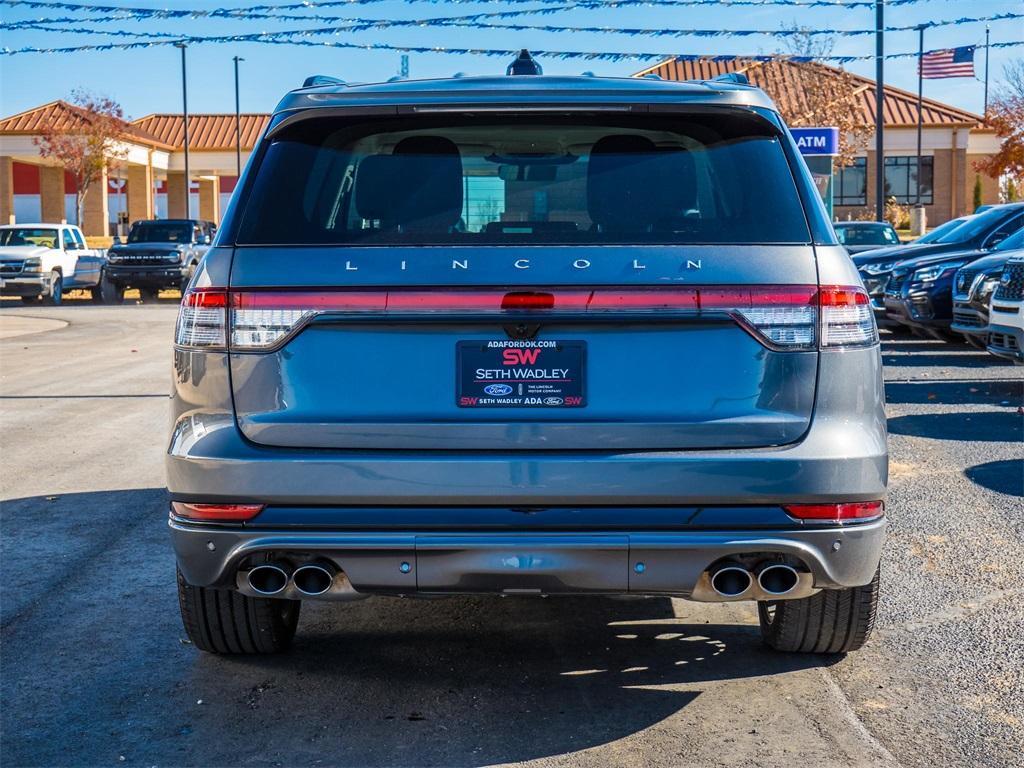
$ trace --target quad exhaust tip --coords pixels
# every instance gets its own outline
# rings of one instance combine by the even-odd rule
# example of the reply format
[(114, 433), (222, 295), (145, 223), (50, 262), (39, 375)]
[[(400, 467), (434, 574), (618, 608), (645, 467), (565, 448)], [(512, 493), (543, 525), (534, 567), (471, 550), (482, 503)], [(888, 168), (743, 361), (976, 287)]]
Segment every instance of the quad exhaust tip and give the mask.
[(256, 593), (267, 596), (276, 595), (283, 591), (287, 585), (289, 576), (287, 572), (280, 566), (271, 564), (261, 564), (251, 569), (247, 575), (248, 584)]
[(309, 596), (316, 596), (324, 594), (329, 591), (334, 582), (335, 574), (331, 568), (318, 564), (307, 564), (296, 569), (292, 576), (292, 581), (295, 587), (301, 594)]
[(728, 598), (735, 598), (746, 592), (752, 586), (752, 576), (745, 568), (734, 565), (718, 568), (712, 575), (710, 580), (712, 588), (718, 595)]
[(757, 578), (760, 588), (767, 594), (778, 596), (786, 595), (794, 590), (799, 582), (799, 574), (794, 568), (788, 565), (776, 563), (764, 567), (759, 570)]

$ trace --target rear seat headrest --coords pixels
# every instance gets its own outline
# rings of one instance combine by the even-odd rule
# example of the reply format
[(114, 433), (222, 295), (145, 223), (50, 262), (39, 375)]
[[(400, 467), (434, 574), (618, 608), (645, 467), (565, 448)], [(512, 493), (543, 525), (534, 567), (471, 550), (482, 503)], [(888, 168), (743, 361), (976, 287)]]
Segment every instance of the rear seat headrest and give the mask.
[(400, 226), (407, 230), (443, 232), (455, 225), (461, 216), (463, 203), (463, 172), (460, 153), (455, 143), (443, 137), (417, 136), (400, 140), (390, 155), (372, 155), (361, 160), (356, 177), (356, 208), (361, 218), (381, 221), (384, 228)]
[(590, 218), (603, 229), (624, 230), (644, 230), (656, 220), (659, 207), (655, 202), (656, 189), (662, 185), (657, 183), (659, 158), (655, 144), (648, 138), (636, 135), (611, 135), (599, 139), (591, 149), (587, 174), (587, 201)]

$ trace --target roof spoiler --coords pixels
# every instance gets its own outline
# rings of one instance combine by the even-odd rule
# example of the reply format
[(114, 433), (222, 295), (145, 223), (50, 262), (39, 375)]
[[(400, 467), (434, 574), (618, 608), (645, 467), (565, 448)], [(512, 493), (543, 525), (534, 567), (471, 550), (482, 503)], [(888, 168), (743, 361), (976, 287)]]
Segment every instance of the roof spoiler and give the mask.
[(313, 75), (306, 78), (303, 82), (302, 88), (325, 86), (332, 85), (346, 85), (345, 81), (341, 79), (324, 75)]

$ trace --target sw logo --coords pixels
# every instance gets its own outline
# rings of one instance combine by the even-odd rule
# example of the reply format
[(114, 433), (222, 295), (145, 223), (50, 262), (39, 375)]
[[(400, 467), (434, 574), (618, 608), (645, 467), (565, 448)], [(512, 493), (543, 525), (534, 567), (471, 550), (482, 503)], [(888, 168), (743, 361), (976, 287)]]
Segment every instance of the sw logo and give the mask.
[(479, 398), (475, 397), (460, 397), (460, 406), (473, 406), (477, 405)]
[(540, 349), (505, 349), (503, 352), (503, 365), (535, 365), (541, 351)]
[(513, 390), (512, 386), (505, 384), (492, 384), (484, 387), (484, 392), (489, 395), (494, 396), (505, 396), (511, 394)]
[(581, 405), (582, 401), (582, 397), (574, 396), (570, 396), (565, 398), (565, 404), (568, 406), (577, 406)]

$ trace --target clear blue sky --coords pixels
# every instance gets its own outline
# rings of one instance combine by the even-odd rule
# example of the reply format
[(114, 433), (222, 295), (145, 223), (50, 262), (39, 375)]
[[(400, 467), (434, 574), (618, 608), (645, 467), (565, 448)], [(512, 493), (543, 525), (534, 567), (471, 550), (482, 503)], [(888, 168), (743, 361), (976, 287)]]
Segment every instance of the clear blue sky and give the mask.
[[(66, 95), (78, 86), (116, 98), (131, 118), (162, 111), (181, 111), (180, 53), (170, 46), (155, 46), (141, 50), (55, 54), (22, 54), (0, 57), (0, 114), (8, 115)], [(190, 111), (233, 112), (232, 56), (242, 56), (241, 99), (243, 111), (270, 111), (282, 93), (296, 86), (310, 73), (332, 74), (348, 81), (379, 81), (398, 73), (399, 54), (244, 43), (194, 45), (188, 50)], [(602, 51), (646, 51), (685, 54), (748, 54), (784, 51), (783, 42), (773, 37), (717, 38), (634, 37), (618, 34), (555, 33), (523, 31), (418, 28), (346, 33), (330, 39), (397, 44)], [(868, 8), (724, 7), (717, 8), (631, 7), (616, 9), (582, 10), (516, 19), (531, 24), (652, 27), (656, 28), (769, 29), (798, 25), (824, 29), (860, 29), (873, 27), (873, 10)], [(325, 22), (196, 20), (185, 19), (86, 25), (92, 28), (178, 34), (213, 35), (325, 26)], [(320, 14), (380, 18), (424, 18), (527, 7), (498, 2), (385, 2), (319, 9)], [(917, 4), (887, 9), (886, 25), (912, 25), (920, 22), (1022, 10), (1020, 0), (929, 0)], [(472, 75), (504, 72), (505, 59), (413, 53), (410, 64), (412, 77), (446, 76), (459, 71)], [(925, 95), (980, 113), (982, 106), (982, 83), (968, 78), (925, 81)], [(0, 47), (81, 45), (87, 42), (118, 42), (116, 38), (38, 31), (2, 31)], [(984, 23), (928, 30), (925, 49), (984, 43)], [(629, 75), (648, 64), (542, 60), (546, 73), (578, 73), (585, 70), (612, 75)], [(205, 8), (252, 6), (256, 0), (121, 0), (123, 5), (136, 7)], [(917, 90), (914, 59), (886, 62), (886, 82), (910, 90)], [(5, 22), (72, 15), (58, 9), (0, 8), (0, 18)], [(836, 54), (871, 54), (874, 49), (874, 37), (837, 38)], [(1018, 20), (992, 24), (992, 42), (1024, 39), (1024, 25)], [(916, 51), (917, 32), (888, 33), (887, 52)], [(1006, 61), (1024, 56), (1024, 48), (993, 50), (991, 58), (992, 79), (996, 82)], [(852, 71), (874, 77), (873, 62), (847, 64)], [(983, 77), (984, 55), (978, 50), (976, 72)], [(112, 5), (117, 0), (97, 0)]]

